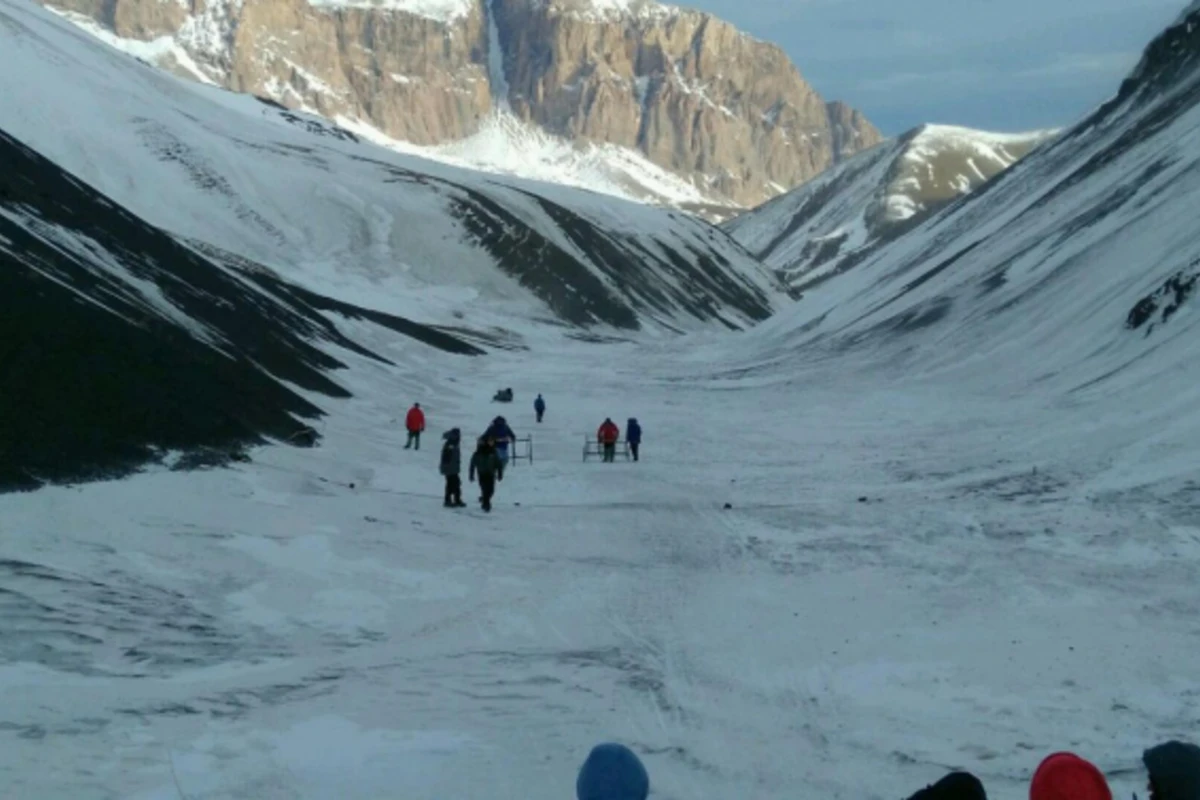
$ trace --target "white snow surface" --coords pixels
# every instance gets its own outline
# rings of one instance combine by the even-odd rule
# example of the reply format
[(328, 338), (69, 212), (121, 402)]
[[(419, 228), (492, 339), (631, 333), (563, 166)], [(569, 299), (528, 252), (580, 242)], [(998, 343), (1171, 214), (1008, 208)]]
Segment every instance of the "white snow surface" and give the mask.
[[(576, 769), (593, 743), (616, 738), (644, 755), (656, 798), (901, 798), (958, 767), (978, 774), (995, 800), (1026, 798), (1031, 771), (1048, 752), (1070, 748), (1110, 772), (1114, 798), (1142, 791), (1141, 749), (1170, 737), (1193, 738), (1200, 713), (1199, 390), (1193, 305), (1148, 332), (1122, 326), (1129, 307), (1200, 256), (1193, 218), (1200, 191), (1200, 109), (1156, 119), (1148, 106), (1063, 136), (966, 201), (920, 227), (754, 331), (609, 345), (563, 344), (513, 310), (506, 323), (526, 334), (532, 351), (467, 360), (416, 349), (363, 322), (346, 330), (398, 368), (339, 352), (353, 400), (329, 401), (321, 448), (263, 448), (237, 469), (192, 473), (152, 470), (128, 480), (1, 496), (0, 782), (14, 798), (272, 798), (560, 800), (571, 796)], [(66, 33), (39, 10), (0, 0), (0, 123), (153, 219), (226, 233), (234, 246), (271, 248), (151, 158), (127, 162), (163, 130), (138, 121), (196, 116), (193, 147), (257, 190), (254, 208), (288, 237), (300, 229), (317, 254), (296, 269), (344, 295), (418, 311), (471, 290), (472, 280), (447, 258), (420, 295), (379, 277), (364, 246), (351, 267), (330, 258), (339, 225), (386, 249), (371, 229), (393, 220), (341, 144), (314, 145), (284, 124), (258, 119), (242, 99), (141, 71), (120, 77), (83, 43), (64, 51), (48, 44)], [(497, 411), (490, 392), (512, 384), (518, 396), (504, 411), (520, 435), (533, 433), (535, 460), (506, 473), (493, 515), (441, 509), (436, 459), (439, 432), (457, 424), (470, 439)], [(581, 462), (581, 443), (604, 417), (638, 417), (647, 433), (640, 464)], [(19, 89), (23, 56), (49, 48), (80, 88), (51, 96)], [(423, 402), (431, 426), (421, 450), (404, 452), (397, 419), (411, 401)], [(255, 173), (274, 151), (308, 141), (314, 152), (272, 173)], [(224, 115), (233, 115), (255, 159), (226, 156), (232, 149)], [(654, 210), (625, 215), (606, 200), (588, 211), (647, 227)], [(530, 402), (540, 391), (550, 404), (545, 424), (534, 425)], [(90, 122), (76, 135), (59, 103)], [(504, 199), (526, 214), (533, 201), (513, 191)], [(337, 216), (327, 194), (362, 213)], [(310, 213), (280, 212), (284, 198)], [(178, 138), (153, 152), (181, 152)], [(427, 237), (443, 231), (423, 216)]]
[(476, 6), (475, 0), (308, 0), (309, 5), (318, 8), (367, 8), (387, 10), (411, 14), (447, 23), (469, 16)]
[(690, 182), (658, 166), (634, 150), (608, 144), (576, 144), (523, 122), (506, 110), (506, 102), (482, 122), (478, 132), (462, 140), (436, 146), (420, 146), (392, 139), (359, 120), (337, 119), (338, 123), (392, 149), (453, 165), (495, 174), (516, 176), (583, 189), (639, 203), (677, 207), (691, 204), (719, 205), (717, 200), (705, 194)]
[[(346, 131), (319, 117), (285, 113), (252, 98), (170, 76), (122, 55), (46, 11), (19, 0), (0, 0), (0, 90), (7, 100), (0, 107), (0, 127), (153, 224), (178, 234), (208, 242), (267, 266), (319, 292), (370, 308), (407, 315), (424, 322), (453, 323), (457, 315), (470, 313), (477, 326), (498, 325), (511, 316), (545, 316), (545, 307), (514, 279), (500, 270), (490, 252), (476, 244), (450, 207), (473, 191), (519, 216), (544, 235), (567, 246), (563, 230), (531, 196), (545, 198), (620, 236), (642, 241), (647, 248), (718, 253), (728, 260), (735, 277), (777, 298), (774, 280), (732, 240), (687, 215), (547, 182), (513, 177), (500, 178), (346, 138)], [(577, 168), (590, 169), (583, 158)]]

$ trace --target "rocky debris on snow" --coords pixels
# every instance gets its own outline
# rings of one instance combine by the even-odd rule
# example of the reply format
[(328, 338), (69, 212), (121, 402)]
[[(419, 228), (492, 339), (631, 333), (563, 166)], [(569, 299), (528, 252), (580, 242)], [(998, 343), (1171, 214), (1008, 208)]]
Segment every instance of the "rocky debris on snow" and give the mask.
[(1165, 324), (1192, 296), (1200, 279), (1200, 260), (1192, 263), (1187, 269), (1181, 270), (1170, 277), (1154, 292), (1138, 301), (1127, 316), (1126, 325), (1130, 330), (1137, 330), (1148, 324), (1146, 331), (1147, 336), (1154, 330), (1156, 324)]

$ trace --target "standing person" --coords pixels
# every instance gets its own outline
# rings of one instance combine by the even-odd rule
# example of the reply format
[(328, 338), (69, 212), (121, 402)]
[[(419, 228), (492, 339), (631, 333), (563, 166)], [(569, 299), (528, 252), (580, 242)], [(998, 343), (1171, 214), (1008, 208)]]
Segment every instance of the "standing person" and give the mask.
[(424, 431), (426, 422), (424, 412), (422, 411), (419, 403), (414, 403), (406, 415), (406, 427), (408, 434), (407, 442), (404, 449), (414, 449), (419, 450), (420, 442), (420, 434)]
[(474, 483), (477, 472), (481, 491), (481, 507), (486, 512), (491, 512), (491, 500), (495, 491), (495, 484), (503, 478), (504, 465), (497, 453), (495, 440), (491, 436), (486, 436), (479, 441), (477, 449), (471, 459), (469, 466), (469, 481)]
[(540, 392), (534, 402), (534, 408), (536, 415), (536, 419), (537, 423), (542, 423), (546, 407), (545, 402)]
[(491, 437), (495, 443), (497, 453), (502, 463), (506, 466), (509, 459), (509, 446), (515, 439), (515, 435), (503, 416), (497, 416), (485, 432), (484, 437)]
[(445, 443), (442, 448), (439, 471), (445, 478), (444, 507), (465, 507), (462, 497), (461, 474), (461, 451), (460, 447), (461, 435), (460, 429), (455, 428), (444, 434)]
[(615, 450), (616, 444), (620, 436), (620, 429), (610, 418), (606, 418), (599, 428), (597, 434), (597, 440), (603, 447), (603, 462), (613, 462), (615, 459)]
[(641, 426), (635, 418), (631, 418), (627, 420), (626, 435), (626, 440), (629, 445), (633, 460), (636, 462), (639, 460), (639, 450), (642, 434)]

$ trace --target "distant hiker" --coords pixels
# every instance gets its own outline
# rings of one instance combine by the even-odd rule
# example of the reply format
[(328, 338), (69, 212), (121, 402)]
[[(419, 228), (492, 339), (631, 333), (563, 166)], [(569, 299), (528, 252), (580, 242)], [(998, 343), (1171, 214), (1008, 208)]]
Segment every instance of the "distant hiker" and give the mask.
[(534, 408), (536, 415), (536, 419), (537, 423), (541, 423), (546, 409), (546, 404), (540, 392), (534, 402)]
[(515, 435), (503, 416), (497, 416), (485, 432), (484, 437), (490, 437), (494, 440), (497, 452), (503, 464), (507, 465), (509, 458), (509, 446), (515, 439)]
[(597, 431), (597, 441), (603, 446), (603, 462), (613, 462), (615, 459), (615, 454), (616, 444), (620, 436), (620, 432), (619, 428), (610, 418), (606, 418)]
[(1200, 796), (1200, 748), (1193, 744), (1177, 741), (1171, 741), (1145, 751), (1143, 755), (1143, 761), (1148, 771), (1150, 800), (1197, 800)]
[(628, 748), (621, 744), (608, 743), (598, 745), (592, 750), (578, 773), (576, 784), (576, 800), (646, 800), (649, 793), (649, 776), (640, 759)]
[(984, 787), (978, 778), (968, 772), (954, 772), (947, 775), (934, 784), (928, 786), (912, 795), (908, 800), (988, 800)]
[(478, 472), (481, 494), (480, 500), (482, 509), (486, 512), (491, 512), (491, 501), (495, 491), (495, 484), (503, 478), (504, 465), (497, 453), (495, 439), (490, 436), (485, 436), (480, 440), (477, 448), (470, 461), (469, 468), (469, 481), (473, 483)]
[(634, 417), (627, 420), (626, 433), (626, 440), (629, 446), (633, 461), (637, 462), (639, 459), (639, 448), (642, 435), (642, 431), (639, 423)]
[(439, 471), (445, 478), (444, 507), (465, 507), (462, 499), (461, 472), (461, 452), (460, 448), (461, 432), (457, 427), (442, 435), (445, 441), (441, 453)]
[(1031, 782), (1029, 794), (1030, 800), (1112, 800), (1111, 791), (1102, 772), (1094, 765), (1074, 754), (1066, 752), (1057, 752), (1044, 759), (1035, 772)]
[(414, 403), (406, 415), (406, 426), (408, 434), (407, 442), (404, 449), (414, 449), (419, 450), (420, 444), (420, 434), (424, 431), (426, 422), (424, 412), (422, 411), (419, 403)]

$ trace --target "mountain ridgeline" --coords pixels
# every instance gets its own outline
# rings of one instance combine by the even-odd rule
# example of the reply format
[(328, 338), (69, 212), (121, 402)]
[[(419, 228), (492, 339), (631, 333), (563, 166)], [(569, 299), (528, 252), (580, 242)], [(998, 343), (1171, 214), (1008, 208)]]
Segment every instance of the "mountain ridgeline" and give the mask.
[(381, 4), (295, 0), (193, 0), (165, 3), (155, 0), (45, 0), (53, 8), (85, 17), (124, 39), (170, 41), (156, 50), (155, 62), (181, 75), (314, 111), (326, 117), (362, 120), (393, 138), (421, 146), (459, 141), (477, 132), (493, 112), (502, 107), (541, 130), (579, 144), (602, 143), (640, 152), (652, 163), (684, 178), (714, 201), (748, 208), (803, 182), (882, 139), (879, 133), (856, 109), (822, 99), (777, 46), (753, 39), (709, 14), (646, 2), (607, 2), (601, 7), (582, 0), (451, 0)]

